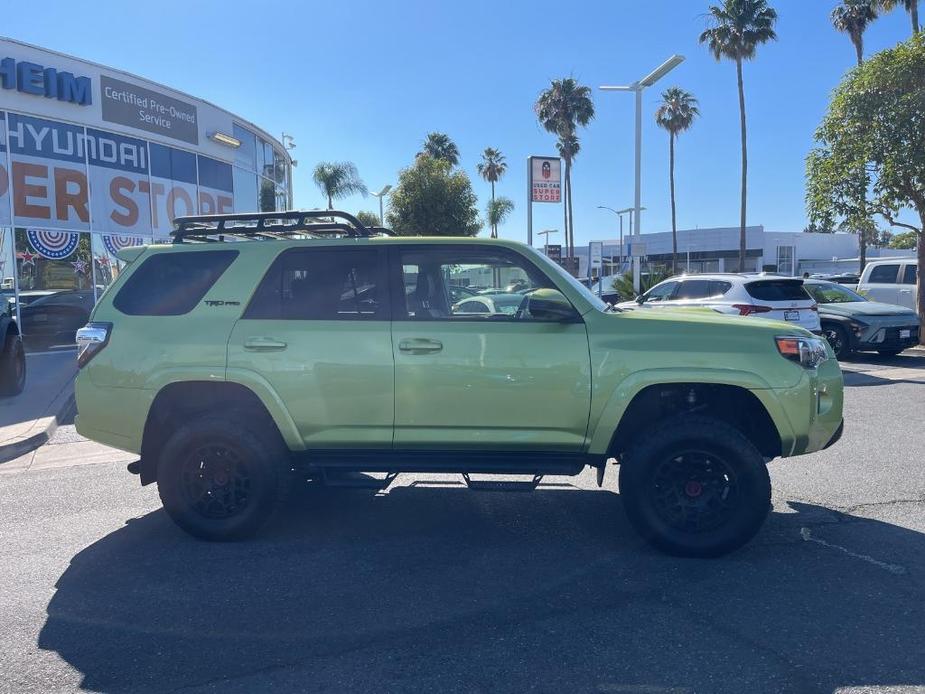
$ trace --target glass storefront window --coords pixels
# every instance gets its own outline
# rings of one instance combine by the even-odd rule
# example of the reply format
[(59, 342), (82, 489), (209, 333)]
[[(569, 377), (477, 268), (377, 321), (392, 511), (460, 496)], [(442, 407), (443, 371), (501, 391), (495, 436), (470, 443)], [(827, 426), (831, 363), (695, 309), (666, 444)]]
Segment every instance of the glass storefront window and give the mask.
[(14, 232), (19, 289), (19, 307), (22, 333), (28, 350), (43, 349), (74, 343), (76, 330), (86, 324), (95, 301), (95, 297), (89, 233), (29, 228), (16, 228)]
[(8, 228), (0, 228), (0, 316), (8, 315), (16, 319), (16, 307), (15, 280), (16, 266), (14, 252), (12, 229)]
[(119, 251), (128, 247), (151, 244), (153, 240), (149, 237), (126, 236), (107, 234), (91, 234), (91, 247), (93, 255), (93, 263), (95, 275), (96, 295), (97, 300), (102, 293), (118, 276), (126, 264), (115, 255)]
[(258, 201), (257, 176), (253, 173), (234, 167), (234, 190), (233, 195), (235, 212), (251, 212), (258, 211)]
[(262, 178), (260, 180), (260, 198), (259, 196), (260, 211), (267, 212), (277, 211), (276, 204), (276, 198), (275, 187), (272, 181)]
[(256, 171), (256, 167), (257, 163), (256, 158), (256, 137), (254, 133), (247, 129), (235, 123), (233, 126), (233, 136), (240, 141), (242, 145), (235, 151), (235, 165), (251, 171)]
[(274, 179), (276, 183), (286, 187), (287, 181), (287, 176), (288, 168), (286, 164), (286, 158), (284, 154), (278, 150), (273, 149), (274, 161)]

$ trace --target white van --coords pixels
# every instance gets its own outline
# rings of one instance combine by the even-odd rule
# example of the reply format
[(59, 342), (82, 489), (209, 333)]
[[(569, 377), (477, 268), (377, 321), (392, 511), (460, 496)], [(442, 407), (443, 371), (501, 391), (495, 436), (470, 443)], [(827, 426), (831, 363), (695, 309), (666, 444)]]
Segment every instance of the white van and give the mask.
[(914, 258), (891, 258), (872, 261), (867, 264), (862, 274), (857, 288), (858, 292), (875, 302), (900, 305), (917, 311), (917, 283), (918, 261)]

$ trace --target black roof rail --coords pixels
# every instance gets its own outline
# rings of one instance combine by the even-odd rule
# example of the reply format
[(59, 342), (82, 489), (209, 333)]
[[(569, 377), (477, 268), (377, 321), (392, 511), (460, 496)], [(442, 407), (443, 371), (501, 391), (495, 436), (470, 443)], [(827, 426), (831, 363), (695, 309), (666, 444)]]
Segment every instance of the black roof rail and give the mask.
[(377, 235), (392, 235), (391, 231), (381, 227), (367, 228), (354, 215), (338, 210), (317, 210), (305, 211), (292, 210), (288, 211), (201, 215), (179, 217), (174, 220), (174, 229), (171, 233), (174, 243), (181, 243), (187, 239), (202, 241), (217, 241), (223, 236), (269, 238), (282, 238), (296, 236), (316, 237), (334, 235), (358, 238), (366, 238)]

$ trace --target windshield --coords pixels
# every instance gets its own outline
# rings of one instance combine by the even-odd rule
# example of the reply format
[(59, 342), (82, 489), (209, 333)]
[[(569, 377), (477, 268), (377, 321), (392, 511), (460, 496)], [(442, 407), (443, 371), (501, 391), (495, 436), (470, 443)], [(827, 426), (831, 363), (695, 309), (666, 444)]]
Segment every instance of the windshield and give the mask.
[(559, 265), (540, 253), (536, 253), (535, 256), (548, 270), (552, 270), (554, 274), (566, 280), (568, 284), (581, 294), (585, 298), (599, 311), (609, 311), (609, 304), (593, 293), (591, 291)]
[(804, 283), (804, 287), (818, 304), (848, 303), (853, 302), (863, 302), (868, 300), (851, 290), (839, 284), (833, 283)]

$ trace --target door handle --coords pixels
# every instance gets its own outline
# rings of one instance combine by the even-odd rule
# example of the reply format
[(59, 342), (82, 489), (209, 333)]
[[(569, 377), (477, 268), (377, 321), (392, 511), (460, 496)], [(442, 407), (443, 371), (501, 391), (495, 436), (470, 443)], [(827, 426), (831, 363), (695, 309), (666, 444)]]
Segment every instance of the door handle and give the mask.
[(243, 344), (244, 349), (250, 351), (280, 351), (285, 350), (287, 346), (286, 342), (267, 337), (248, 337)]
[(424, 338), (411, 338), (409, 339), (404, 339), (399, 342), (399, 349), (403, 352), (414, 354), (422, 354), (442, 351), (443, 345), (439, 340)]

